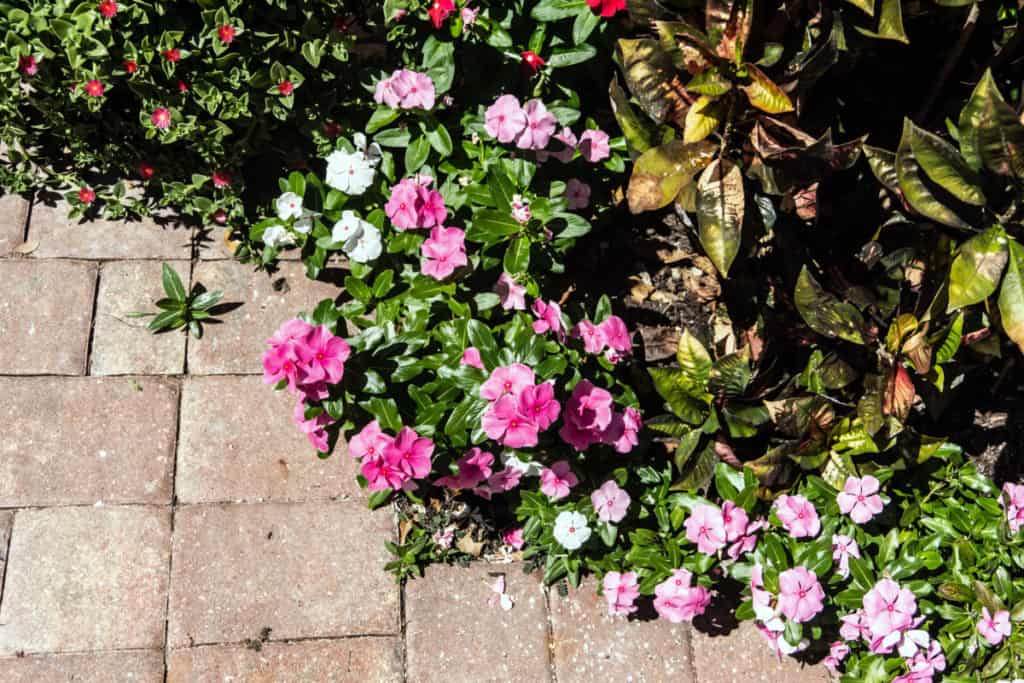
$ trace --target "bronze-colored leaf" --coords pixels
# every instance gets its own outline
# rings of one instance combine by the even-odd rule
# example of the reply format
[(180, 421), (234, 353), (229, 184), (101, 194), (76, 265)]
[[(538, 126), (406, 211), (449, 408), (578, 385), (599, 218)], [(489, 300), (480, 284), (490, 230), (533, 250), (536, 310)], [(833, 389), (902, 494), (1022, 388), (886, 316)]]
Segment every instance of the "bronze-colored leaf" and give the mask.
[(693, 74), (699, 73), (709, 68), (715, 60), (715, 54), (710, 45), (709, 39), (702, 31), (683, 21), (657, 21), (653, 24), (663, 48), (671, 57), (676, 67), (683, 69)]
[(906, 420), (915, 397), (916, 393), (912, 378), (902, 364), (895, 363), (889, 375), (883, 402), (882, 410), (885, 415), (894, 416), (902, 422)]
[(671, 58), (664, 50), (656, 39), (648, 38), (621, 39), (618, 44), (619, 60), (628, 89), (639, 105), (656, 122), (672, 121), (681, 123), (685, 112), (691, 99), (677, 75)]
[[(753, 20), (755, 4), (754, 0), (731, 0), (728, 13), (721, 35), (717, 39), (716, 51), (719, 56), (737, 63), (741, 63), (748, 43)], [(710, 0), (707, 5), (707, 17), (712, 16), (712, 5), (718, 4), (716, 0)], [(719, 10), (715, 9), (716, 20)], [(709, 34), (713, 30), (709, 26)], [(716, 22), (715, 26), (716, 32), (718, 27)]]
[(695, 173), (707, 165), (717, 151), (717, 145), (707, 140), (690, 144), (675, 140), (663, 145), (649, 149), (636, 160), (627, 192), (630, 210), (635, 214), (664, 207), (673, 201), (684, 186), (691, 181)]
[(697, 212), (700, 241), (706, 253), (723, 277), (727, 277), (728, 271), (739, 251), (744, 214), (745, 198), (742, 175), (738, 166), (726, 160), (718, 159), (706, 168), (698, 181)]
[(751, 81), (750, 83), (740, 87), (747, 95), (750, 102), (754, 107), (770, 114), (778, 114), (793, 111), (794, 107), (788, 95), (755, 65), (746, 65)]

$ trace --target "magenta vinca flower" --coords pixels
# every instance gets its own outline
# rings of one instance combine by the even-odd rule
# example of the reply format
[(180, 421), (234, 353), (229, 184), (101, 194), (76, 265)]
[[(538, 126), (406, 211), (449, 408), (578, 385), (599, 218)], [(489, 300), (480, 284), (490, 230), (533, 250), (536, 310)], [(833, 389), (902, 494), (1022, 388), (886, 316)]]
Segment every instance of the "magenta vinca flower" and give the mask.
[(502, 541), (506, 544), (517, 550), (521, 550), (525, 543), (524, 536), (524, 530), (520, 527), (507, 530), (502, 533)]
[(580, 451), (586, 450), (591, 444), (604, 442), (605, 432), (613, 421), (613, 399), (609, 392), (595, 386), (587, 380), (581, 380), (574, 388), (563, 412), (563, 425), (559, 432), (562, 439)]
[(483, 370), (484, 366), (482, 360), (479, 350), (475, 347), (470, 346), (465, 349), (461, 358), (460, 364)]
[(376, 491), (388, 489), (401, 490), (410, 477), (402, 467), (401, 454), (389, 447), (385, 452), (385, 456), (378, 459), (367, 459), (362, 464), (361, 473), (368, 483), (367, 490)]
[(517, 397), (526, 387), (533, 386), (535, 377), (533, 369), (523, 363), (515, 363), (509, 366), (497, 367), (483, 384), (479, 392), (481, 397), (490, 401), (495, 401), (507, 394)]
[(1007, 520), (1010, 532), (1016, 534), (1024, 525), (1024, 484), (1016, 484), (1008, 482), (1004, 484), (1000, 501), (1006, 512)]
[(631, 500), (627, 492), (620, 488), (614, 480), (609, 480), (591, 494), (591, 500), (596, 514), (601, 521), (612, 523), (619, 523), (625, 516)]
[(516, 139), (523, 131), (527, 124), (527, 116), (516, 97), (512, 95), (501, 95), (487, 110), (485, 114), (485, 130), (492, 137), (503, 143), (509, 143)]
[(1004, 638), (1010, 636), (1011, 632), (1010, 615), (1007, 610), (1001, 610), (991, 615), (987, 607), (983, 607), (981, 619), (977, 622), (977, 630), (985, 639), (990, 645), (995, 646), (1000, 644)]
[(549, 381), (535, 386), (528, 386), (522, 389), (519, 395), (519, 412), (530, 418), (540, 431), (545, 431), (557, 420), (562, 406), (554, 399), (554, 387)]
[(824, 592), (817, 577), (804, 566), (796, 566), (779, 574), (779, 609), (789, 620), (799, 623), (808, 622), (823, 609)]
[(434, 448), (434, 444), (432, 440), (426, 437), (421, 437), (412, 429), (408, 427), (403, 427), (394, 440), (385, 450), (385, 459), (391, 462), (397, 461), (402, 471), (411, 478), (418, 479), (425, 477), (429, 474), (431, 467), (431, 458)]
[(776, 514), (785, 528), (793, 538), (815, 537), (820, 532), (821, 526), (818, 514), (812, 503), (802, 496), (798, 495), (791, 496), (782, 494), (776, 501), (774, 507)]
[(533, 421), (531, 416), (524, 414), (520, 409), (520, 403), (514, 395), (505, 395), (490, 405), (482, 418), (482, 425), (487, 436), (510, 448), (520, 448), (537, 446), (538, 441), (538, 427)]
[(535, 334), (543, 334), (549, 331), (553, 332), (560, 340), (564, 339), (565, 333), (561, 317), (561, 310), (559, 304), (554, 301), (545, 302), (537, 298), (532, 305), (532, 311), (537, 318), (532, 325)]
[[(642, 417), (640, 412), (632, 407), (626, 407), (621, 415), (616, 415), (613, 420), (616, 424), (616, 428), (607, 435), (612, 439), (610, 443), (618, 453), (625, 454), (629, 453), (639, 444), (639, 431), (642, 425)], [(621, 431), (617, 428), (621, 424)]]
[(559, 500), (566, 497), (572, 488), (578, 484), (578, 479), (572, 471), (568, 462), (563, 460), (553, 463), (550, 468), (543, 469), (540, 476), (541, 486), (541, 491), (552, 500)]
[(491, 476), (494, 459), (494, 455), (474, 446), (457, 462), (458, 474), (454, 476), (450, 475), (437, 479), (434, 484), (456, 490), (465, 489), (472, 489)]
[(393, 187), (388, 201), (385, 205), (385, 211), (394, 226), (399, 230), (414, 229), (419, 227), (419, 203), (418, 185), (412, 179), (404, 179)]
[(458, 268), (464, 266), (468, 263), (464, 242), (465, 233), (460, 229), (436, 226), (431, 229), (430, 237), (421, 244), (421, 253), (423, 257), (421, 269), (423, 273), (438, 280), (442, 280), (448, 277)]
[(585, 352), (593, 354), (598, 354), (603, 351), (607, 343), (603, 329), (597, 325), (588, 320), (580, 320), (573, 329), (573, 336), (580, 338), (583, 342)]
[(325, 381), (330, 384), (336, 384), (341, 381), (344, 371), (344, 364), (350, 354), (350, 348), (343, 338), (335, 336), (324, 324), (314, 328), (310, 334), (305, 338), (304, 342), (297, 345), (296, 350), (299, 359), (300, 369), (304, 372), (306, 382)]
[(614, 616), (631, 614), (637, 610), (635, 603), (640, 594), (637, 573), (631, 571), (623, 573), (611, 571), (605, 574), (602, 583), (602, 591), (606, 601), (609, 615)]
[(697, 545), (698, 551), (711, 556), (726, 545), (726, 530), (722, 513), (717, 507), (705, 504), (694, 507), (690, 515), (684, 523), (687, 539)]
[(377, 420), (373, 420), (369, 423), (357, 434), (348, 441), (348, 451), (351, 456), (365, 462), (383, 458), (385, 450), (393, 443), (393, 438), (382, 431)]
[(300, 398), (293, 412), (293, 419), (300, 432), (304, 433), (313, 447), (320, 452), (325, 453), (329, 451), (329, 443), (328, 434), (325, 428), (335, 422), (330, 416), (323, 412), (310, 419), (306, 419), (305, 412), (307, 405)]
[(842, 513), (850, 516), (853, 521), (859, 524), (864, 524), (882, 511), (884, 504), (878, 493), (880, 485), (878, 480), (870, 474), (862, 478), (850, 476), (846, 480), (843, 491), (837, 494), (837, 502)]

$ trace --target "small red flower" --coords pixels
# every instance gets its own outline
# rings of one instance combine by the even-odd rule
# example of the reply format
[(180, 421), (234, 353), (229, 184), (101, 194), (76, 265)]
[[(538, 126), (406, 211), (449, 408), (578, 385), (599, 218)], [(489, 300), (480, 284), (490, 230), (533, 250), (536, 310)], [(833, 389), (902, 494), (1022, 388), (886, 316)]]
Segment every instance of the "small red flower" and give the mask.
[(440, 28), (445, 20), (455, 9), (454, 4), (452, 0), (433, 0), (430, 5), (427, 13), (431, 21), (435, 28)]
[(213, 220), (217, 223), (221, 225), (225, 224), (227, 221), (227, 213), (222, 209), (217, 209), (212, 215)]
[(189, 87), (186, 81), (182, 80), (178, 80), (178, 89), (180, 93), (184, 93), (188, 91)]
[(134, 74), (138, 69), (138, 65), (136, 61), (129, 59), (123, 61), (123, 66), (127, 74)]
[(142, 179), (147, 180), (151, 179), (155, 175), (156, 171), (154, 167), (150, 164), (145, 162), (141, 162), (138, 166), (138, 172)]
[(84, 89), (87, 95), (94, 97), (99, 97), (103, 95), (105, 88), (102, 82), (96, 79), (92, 79), (85, 84)]
[(537, 74), (546, 63), (544, 59), (543, 59), (533, 51), (527, 50), (522, 53), (521, 56), (525, 68), (532, 74)]
[(226, 24), (219, 27), (217, 31), (218, 37), (224, 44), (228, 44), (232, 43), (236, 35), (236, 30), (231, 24)]
[(327, 137), (332, 138), (338, 137), (341, 133), (343, 129), (341, 124), (333, 121), (329, 121), (324, 123), (324, 132)]
[(172, 48), (164, 51), (163, 54), (164, 58), (173, 63), (175, 63), (179, 61), (181, 57), (180, 50), (177, 48)]
[(284, 80), (279, 83), (277, 87), (279, 92), (282, 96), (286, 96), (291, 95), (294, 91), (294, 84), (288, 80)]
[(19, 58), (18, 65), (18, 69), (24, 76), (34, 76), (38, 71), (38, 63), (35, 57), (31, 55), (27, 55)]
[(221, 170), (212, 172), (212, 181), (215, 188), (225, 188), (230, 186), (232, 181), (231, 174), (226, 171)]
[(118, 4), (112, 0), (102, 0), (98, 6), (98, 10), (103, 17), (109, 19), (114, 17), (118, 11)]
[(589, 7), (597, 13), (599, 13), (602, 17), (609, 18), (613, 16), (618, 12), (626, 9), (626, 0), (586, 0)]
[(155, 127), (162, 130), (168, 129), (171, 125), (171, 113), (167, 108), (161, 107), (157, 107), (153, 112), (151, 119)]
[(94, 201), (96, 197), (95, 192), (91, 189), (87, 187), (81, 187), (78, 193), (78, 197), (81, 202), (85, 204), (90, 204)]
[(347, 33), (350, 27), (350, 22), (343, 17), (339, 16), (335, 16), (332, 22), (333, 30), (340, 33)]

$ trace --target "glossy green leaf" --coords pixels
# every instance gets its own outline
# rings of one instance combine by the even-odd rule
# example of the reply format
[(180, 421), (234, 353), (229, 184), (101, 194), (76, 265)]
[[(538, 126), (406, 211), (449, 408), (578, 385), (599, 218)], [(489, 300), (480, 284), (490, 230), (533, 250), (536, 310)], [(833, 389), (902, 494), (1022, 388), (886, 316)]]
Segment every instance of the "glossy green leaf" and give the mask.
[(905, 119), (902, 137), (896, 155), (896, 167), (899, 186), (906, 200), (917, 212), (926, 217), (952, 227), (967, 228), (968, 224), (949, 208), (938, 201), (921, 177), (920, 168), (914, 158), (911, 142), (913, 124)]
[(1007, 238), (1003, 226), (996, 225), (964, 242), (952, 264), (950, 272), (948, 312), (983, 301), (995, 292), (1008, 260)]
[(181, 280), (176, 271), (167, 264), (163, 264), (162, 269), (162, 282), (163, 288), (168, 297), (177, 302), (184, 302), (187, 297), (187, 293)]
[(833, 338), (837, 337), (858, 344), (865, 344), (864, 331), (865, 323), (862, 315), (855, 305), (839, 301), (835, 296), (823, 289), (805, 265), (797, 280), (794, 298), (796, 307), (801, 316), (814, 331), (825, 336)]
[(1007, 269), (1001, 285), (998, 303), (1003, 328), (1007, 335), (1024, 352), (1024, 275), (1024, 248), (1015, 240), (1010, 239), (1009, 244), (1009, 255)]
[(895, 192), (899, 190), (899, 184), (896, 167), (896, 154), (887, 150), (865, 144), (862, 148), (870, 168), (877, 179), (888, 189)]
[(911, 149), (915, 159), (921, 168), (932, 181), (960, 200), (976, 206), (984, 206), (986, 201), (980, 186), (980, 179), (955, 149), (951, 145), (935, 135), (916, 126), (908, 119)]
[(727, 277), (729, 269), (739, 252), (744, 215), (745, 199), (742, 174), (738, 166), (721, 158), (713, 162), (703, 172), (698, 183), (696, 203), (700, 242), (708, 256), (723, 277)]
[(683, 136), (683, 143), (695, 143), (703, 140), (716, 130), (721, 122), (723, 114), (723, 108), (722, 103), (707, 96), (701, 96), (689, 108), (685, 117)]
[(631, 152), (642, 154), (659, 143), (657, 126), (650, 119), (639, 114), (629, 100), (629, 96), (620, 86), (617, 78), (611, 80), (609, 88), (609, 94), (613, 112), (626, 140)]

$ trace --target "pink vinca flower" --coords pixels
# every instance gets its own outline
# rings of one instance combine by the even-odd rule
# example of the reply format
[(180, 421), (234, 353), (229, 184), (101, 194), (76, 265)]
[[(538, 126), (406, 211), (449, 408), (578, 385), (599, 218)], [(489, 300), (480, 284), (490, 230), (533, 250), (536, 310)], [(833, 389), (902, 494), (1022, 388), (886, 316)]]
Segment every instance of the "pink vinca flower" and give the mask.
[(628, 354), (632, 349), (632, 339), (627, 327), (622, 319), (615, 315), (611, 315), (599, 324), (598, 327), (608, 347), (620, 354)]
[(534, 99), (527, 102), (523, 110), (526, 119), (526, 123), (516, 142), (517, 148), (524, 149), (543, 150), (548, 144), (557, 127), (557, 120), (539, 99)]
[(541, 486), (541, 491), (552, 500), (559, 500), (568, 496), (570, 490), (578, 484), (578, 479), (572, 471), (568, 462), (563, 460), (553, 463), (550, 468), (543, 469), (540, 476)]
[(520, 527), (509, 529), (502, 533), (502, 541), (506, 544), (517, 550), (521, 550), (525, 543), (524, 536), (524, 530)]
[(310, 419), (306, 419), (305, 412), (307, 406), (304, 401), (299, 400), (293, 413), (293, 420), (300, 431), (305, 434), (313, 447), (320, 452), (326, 453), (330, 450), (328, 433), (325, 428), (335, 422), (329, 415), (323, 412)]
[(519, 394), (519, 412), (529, 418), (540, 431), (545, 431), (556, 421), (560, 413), (561, 406), (554, 398), (554, 387), (549, 381), (538, 385), (525, 387)]
[(582, 156), (589, 162), (594, 163), (604, 160), (610, 156), (609, 136), (604, 131), (591, 129), (583, 132), (580, 138), (578, 146)]
[(429, 188), (433, 181), (432, 176), (418, 175), (417, 180), (417, 191), (418, 223), (419, 227), (430, 227), (442, 225), (449, 215), (442, 195), (438, 192)]
[(721, 512), (723, 520), (725, 532), (725, 540), (731, 543), (736, 541), (746, 534), (749, 521), (749, 518), (745, 510), (731, 501), (726, 500), (723, 503)]
[(757, 532), (767, 526), (767, 520), (761, 518), (748, 524), (743, 534), (728, 547), (726, 553), (729, 558), (735, 560), (744, 554), (753, 551), (757, 545)]
[(501, 95), (487, 110), (485, 114), (485, 129), (488, 134), (502, 143), (509, 143), (519, 137), (527, 125), (527, 116), (516, 97), (512, 95)]
[(910, 590), (901, 587), (897, 582), (886, 578), (877, 582), (863, 597), (863, 606), (864, 620), (867, 625), (872, 638), (884, 638), (896, 632), (907, 630), (912, 627), (917, 609), (916, 598)]
[(804, 566), (796, 566), (779, 574), (779, 609), (789, 620), (799, 623), (808, 622), (823, 609), (824, 592), (817, 577)]
[(490, 401), (495, 401), (507, 394), (517, 398), (526, 387), (534, 386), (534, 371), (527, 365), (520, 363), (516, 363), (509, 366), (504, 366), (496, 368), (480, 388), (480, 397)]
[(442, 280), (450, 276), (457, 268), (467, 265), (468, 261), (464, 243), (465, 232), (458, 228), (447, 228), (436, 226), (431, 229), (430, 237), (422, 243), (421, 248), (423, 259), (421, 268), (423, 273), (438, 280)]
[(487, 436), (510, 448), (521, 448), (537, 446), (538, 441), (538, 426), (533, 422), (532, 417), (521, 411), (520, 403), (516, 397), (511, 395), (507, 395), (500, 398), (489, 406), (482, 419), (482, 425)]
[(563, 425), (559, 432), (562, 439), (580, 451), (586, 450), (591, 444), (604, 442), (605, 432), (613, 421), (613, 400), (611, 394), (603, 389), (596, 387), (587, 380), (581, 380), (574, 388), (563, 413)]
[(619, 523), (625, 516), (631, 500), (627, 492), (619, 487), (615, 481), (609, 480), (591, 494), (591, 499), (595, 512), (600, 520), (609, 523)]
[[(946, 670), (946, 660), (939, 641), (934, 640), (930, 640), (926, 648), (921, 648), (912, 658), (905, 660), (910, 672), (924, 677), (929, 676), (933, 677)], [(931, 678), (923, 678), (921, 679), (930, 683)]]
[(881, 512), (884, 506), (881, 498), (878, 493), (880, 485), (878, 480), (872, 476), (868, 475), (862, 478), (850, 476), (846, 480), (843, 491), (837, 494), (837, 502), (842, 513), (850, 516), (853, 521), (859, 524), (864, 524)]
[(385, 450), (385, 460), (392, 462), (397, 461), (400, 468), (409, 478), (418, 479), (428, 476), (431, 468), (431, 458), (434, 448), (434, 444), (432, 440), (426, 437), (420, 437), (415, 431), (408, 427), (403, 427), (394, 440)]
[(503, 272), (499, 277), (495, 287), (495, 291), (499, 296), (501, 305), (504, 310), (526, 310), (525, 296), (526, 290), (525, 286), (519, 284), (507, 273)]
[[(558, 151), (549, 154), (563, 163), (570, 163), (573, 159), (576, 153), (578, 140), (575, 134), (567, 126), (552, 138), (562, 144), (562, 149)], [(538, 152), (538, 158), (545, 156), (549, 153)]]
[(566, 190), (566, 194), (569, 210), (574, 210), (585, 209), (590, 205), (591, 189), (589, 185), (576, 178), (572, 178), (567, 181)]
[(853, 613), (840, 617), (840, 623), (839, 634), (845, 641), (869, 640), (871, 635), (863, 608)]
[(390, 447), (385, 450), (384, 456), (378, 459), (369, 459), (362, 462), (361, 473), (368, 483), (367, 488), (371, 491), (378, 491), (387, 489), (398, 490), (402, 489), (409, 480), (409, 476), (402, 467), (401, 453)]
[(343, 338), (335, 336), (324, 324), (314, 328), (304, 340), (296, 346), (300, 369), (305, 377), (305, 382), (315, 382), (324, 381), (330, 384), (336, 384), (341, 381), (344, 371), (344, 364), (350, 354), (350, 348)]
[(831, 644), (829, 654), (823, 661), (823, 665), (833, 674), (838, 674), (841, 663), (850, 654), (850, 648), (842, 641), (836, 641)]
[(616, 425), (615, 429), (610, 429), (607, 436), (611, 439), (610, 443), (618, 453), (625, 454), (629, 453), (639, 444), (639, 432), (642, 425), (642, 417), (640, 412), (632, 407), (626, 407), (621, 415), (616, 415), (613, 421)]
[(400, 69), (393, 72), (391, 76), (378, 82), (375, 89), (374, 99), (378, 103), (394, 108), (408, 109), (419, 108), (428, 110), (433, 108), (436, 100), (436, 91), (433, 81), (426, 74), (404, 69)]
[(782, 494), (777, 500), (774, 506), (776, 514), (792, 538), (816, 537), (820, 531), (821, 526), (818, 514), (812, 503), (802, 496), (798, 495), (791, 496)]
[(687, 539), (697, 545), (698, 551), (711, 556), (726, 545), (726, 529), (721, 510), (711, 505), (699, 505), (694, 507), (690, 515), (684, 523)]
[(512, 490), (519, 486), (522, 474), (522, 472), (514, 469), (507, 468), (493, 473), (484, 484), (474, 489), (475, 494), (489, 500), (493, 494), (498, 494)]
[(300, 372), (298, 362), (297, 345), (312, 332), (313, 327), (301, 319), (294, 319), (284, 323), (272, 337), (267, 340), (268, 348), (263, 357), (264, 377), (264, 383), (273, 384), (286, 380), (290, 391), (295, 391), (300, 380)]
[(850, 572), (849, 565), (850, 558), (860, 558), (861, 556), (858, 545), (854, 539), (846, 535), (834, 534), (832, 538), (833, 561), (837, 562), (839, 569), (837, 573), (844, 579), (848, 577)]
[(1000, 501), (1006, 512), (1007, 520), (1010, 532), (1016, 534), (1024, 525), (1024, 484), (1016, 484), (1008, 482), (1004, 484)]
[(473, 8), (466, 6), (461, 9), (460, 16), (463, 22), (464, 27), (472, 26), (476, 21), (480, 10), (477, 8)]
[(391, 193), (388, 201), (385, 205), (385, 211), (393, 225), (399, 230), (414, 229), (420, 227), (419, 198), (419, 186), (413, 179), (404, 179), (391, 189)]
[(602, 328), (588, 320), (580, 320), (573, 329), (573, 336), (579, 338), (583, 341), (585, 352), (593, 354), (600, 354), (604, 349), (607, 343)]
[(450, 475), (437, 479), (434, 484), (456, 490), (467, 489), (472, 489), (491, 476), (494, 459), (494, 455), (475, 447), (469, 450), (457, 463), (458, 474), (454, 476)]
[(393, 438), (382, 431), (377, 420), (373, 420), (369, 423), (357, 434), (348, 441), (348, 452), (354, 458), (364, 461), (375, 461), (383, 458), (385, 450), (393, 444)]
[(637, 610), (635, 603), (640, 594), (636, 572), (631, 572), (620, 573), (613, 570), (605, 574), (602, 583), (602, 591), (606, 601), (609, 615), (614, 616), (631, 614)]
[(171, 113), (167, 108), (161, 107), (156, 107), (153, 112), (151, 118), (152, 123), (157, 129), (164, 130), (170, 128), (172, 118)]
[(545, 302), (537, 298), (532, 305), (532, 311), (537, 318), (532, 325), (534, 332), (539, 335), (551, 331), (560, 339), (564, 339), (565, 333), (561, 317), (561, 310), (559, 304), (553, 301)]
[(699, 586), (690, 586), (692, 578), (690, 572), (677, 568), (670, 577), (655, 587), (654, 607), (660, 617), (672, 623), (679, 623), (690, 620), (703, 614), (710, 602), (710, 592), (706, 588)]
[(465, 349), (461, 358), (460, 364), (469, 366), (483, 370), (484, 366), (482, 360), (479, 350), (475, 347), (470, 346)]
[(981, 619), (977, 622), (977, 630), (985, 639), (990, 645), (995, 646), (1000, 644), (1004, 638), (1010, 636), (1011, 632), (1010, 616), (1008, 610), (1001, 610), (991, 615), (987, 607), (983, 607)]

